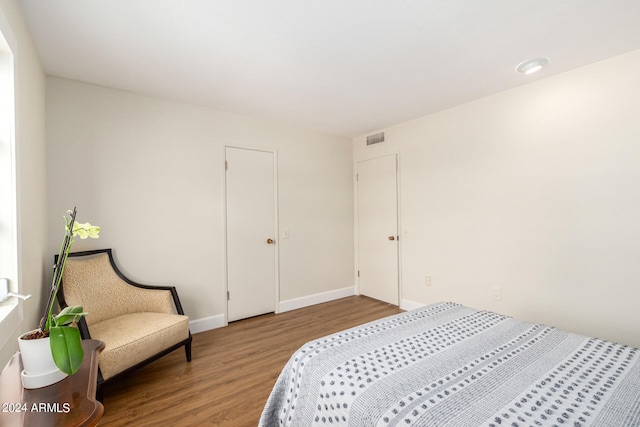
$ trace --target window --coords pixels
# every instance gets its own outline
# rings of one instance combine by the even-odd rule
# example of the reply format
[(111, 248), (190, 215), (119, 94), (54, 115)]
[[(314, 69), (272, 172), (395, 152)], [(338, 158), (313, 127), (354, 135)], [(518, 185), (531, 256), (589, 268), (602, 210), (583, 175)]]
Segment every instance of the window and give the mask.
[[(16, 220), (16, 197), (14, 123), (15, 96), (14, 87), (14, 65), (15, 43), (4, 17), (0, 11), (0, 278), (8, 278), (9, 291), (18, 292), (17, 243)], [(18, 303), (14, 297), (9, 297), (4, 302), (0, 302), (0, 349), (19, 327), (21, 315), (18, 309)]]

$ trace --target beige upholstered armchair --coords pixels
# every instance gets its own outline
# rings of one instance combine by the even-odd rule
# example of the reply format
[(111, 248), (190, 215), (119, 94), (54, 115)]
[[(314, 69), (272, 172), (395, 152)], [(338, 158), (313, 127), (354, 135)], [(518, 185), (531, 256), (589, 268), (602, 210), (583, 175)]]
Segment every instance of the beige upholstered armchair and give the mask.
[(70, 253), (66, 264), (58, 297), (59, 304), (63, 307), (70, 305), (82, 305), (88, 316), (82, 319), (78, 325), (83, 339), (93, 338), (103, 341), (106, 345), (99, 358), (98, 399), (102, 398), (101, 384), (127, 372), (147, 364), (183, 346), (185, 347), (187, 361), (191, 361), (191, 343), (192, 339), (188, 323), (189, 319), (184, 313), (175, 287), (165, 287), (142, 285), (127, 279), (119, 270), (114, 261), (111, 249), (98, 250)]

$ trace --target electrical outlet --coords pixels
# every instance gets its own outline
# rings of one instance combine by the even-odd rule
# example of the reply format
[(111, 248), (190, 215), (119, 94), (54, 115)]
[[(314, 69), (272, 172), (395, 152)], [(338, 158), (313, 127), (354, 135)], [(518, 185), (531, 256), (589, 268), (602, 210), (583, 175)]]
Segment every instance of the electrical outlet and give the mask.
[(495, 301), (499, 301), (502, 299), (502, 295), (501, 288), (497, 286), (493, 286), (495, 287), (492, 287), (492, 294), (493, 298), (491, 298)]
[(431, 276), (425, 276), (425, 286), (431, 286), (432, 284), (432, 280)]

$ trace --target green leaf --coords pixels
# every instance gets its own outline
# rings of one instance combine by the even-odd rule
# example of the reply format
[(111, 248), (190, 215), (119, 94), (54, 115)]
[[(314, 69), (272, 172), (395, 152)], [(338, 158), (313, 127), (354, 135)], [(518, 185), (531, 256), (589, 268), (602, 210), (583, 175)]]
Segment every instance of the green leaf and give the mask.
[(88, 315), (88, 313), (84, 312), (82, 306), (69, 306), (62, 309), (60, 313), (53, 317), (53, 322), (52, 322), (54, 326), (66, 326), (72, 324), (70, 323), (78, 322), (81, 317)]
[(77, 372), (82, 362), (84, 354), (82, 349), (80, 333), (77, 328), (65, 326), (55, 326), (50, 328), (50, 345), (53, 358), (58, 368), (62, 371), (70, 375)]

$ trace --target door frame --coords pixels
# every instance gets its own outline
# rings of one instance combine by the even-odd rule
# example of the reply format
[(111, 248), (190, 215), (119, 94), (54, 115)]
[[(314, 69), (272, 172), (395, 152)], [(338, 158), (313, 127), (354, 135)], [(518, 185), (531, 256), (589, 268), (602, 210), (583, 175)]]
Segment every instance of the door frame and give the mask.
[(273, 154), (273, 167), (274, 175), (273, 179), (274, 191), (274, 236), (275, 240), (274, 257), (274, 275), (275, 297), (274, 305), (276, 314), (280, 312), (280, 293), (279, 250), (279, 226), (278, 191), (278, 153), (276, 149), (271, 149), (260, 147), (255, 147), (227, 144), (222, 147), (222, 162), (221, 166), (222, 180), (222, 197), (223, 201), (222, 205), (223, 249), (224, 292), (223, 299), (225, 301), (224, 308), (224, 326), (227, 326), (229, 322), (228, 295), (229, 290), (228, 275), (227, 233), (227, 195), (226, 152), (227, 148), (248, 150), (264, 152)]
[(361, 296), (360, 289), (360, 279), (359, 275), (360, 265), (359, 251), (360, 242), (359, 235), (360, 231), (358, 201), (359, 201), (358, 186), (358, 164), (362, 162), (376, 159), (393, 155), (396, 160), (396, 211), (398, 244), (397, 245), (397, 274), (398, 286), (397, 290), (398, 294), (398, 307), (403, 307), (402, 264), (402, 247), (406, 233), (402, 232), (401, 215), (401, 185), (400, 181), (401, 177), (400, 168), (401, 168), (400, 155), (398, 152), (389, 152), (385, 153), (376, 153), (379, 155), (367, 156), (360, 158), (354, 158), (353, 166), (353, 190), (354, 198), (353, 202), (354, 208), (354, 260), (355, 266), (354, 277), (356, 294)]

